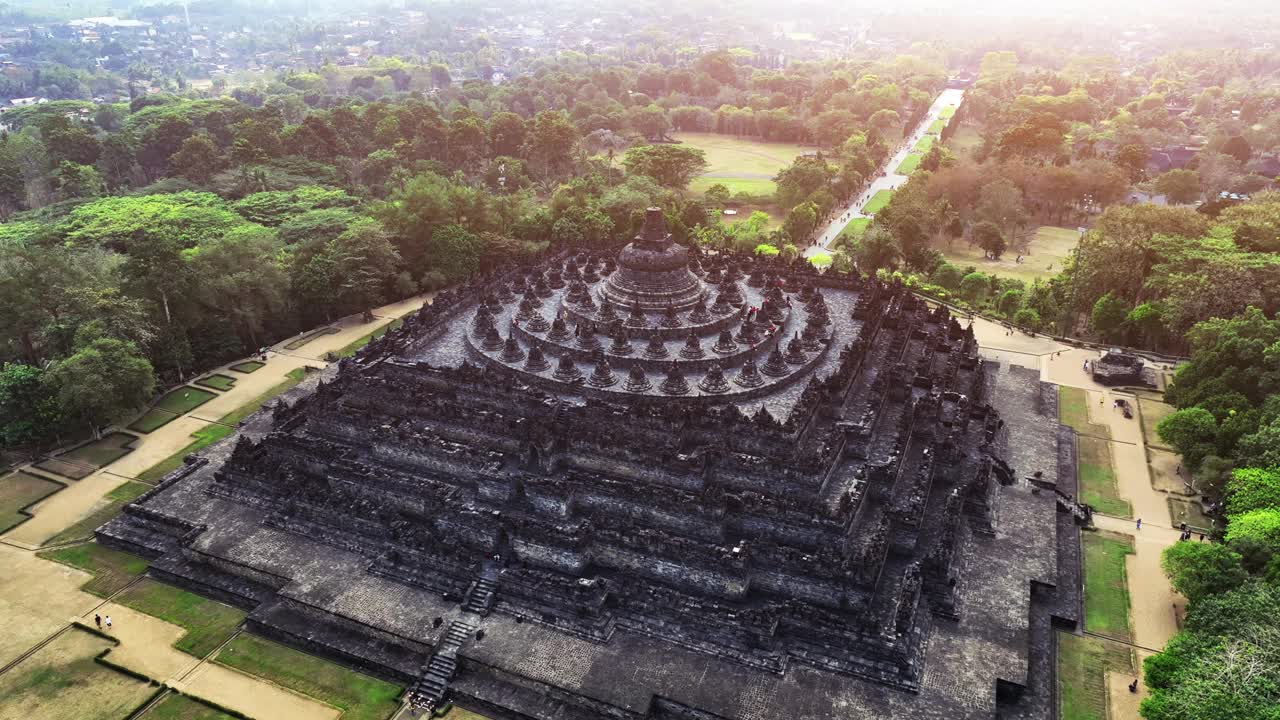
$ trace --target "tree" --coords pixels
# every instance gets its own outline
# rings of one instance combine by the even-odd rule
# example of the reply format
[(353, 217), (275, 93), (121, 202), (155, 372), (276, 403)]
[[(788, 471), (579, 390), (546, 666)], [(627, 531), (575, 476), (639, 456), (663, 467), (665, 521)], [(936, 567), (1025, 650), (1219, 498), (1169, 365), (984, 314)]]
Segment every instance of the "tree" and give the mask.
[(193, 135), (182, 142), (181, 148), (170, 157), (170, 164), (175, 172), (198, 184), (206, 184), (218, 170), (221, 164), (221, 155), (212, 141), (205, 135)]
[(993, 222), (984, 220), (973, 227), (973, 239), (989, 258), (998, 260), (1007, 247), (1005, 239), (999, 227)]
[(652, 178), (665, 187), (681, 190), (685, 189), (692, 178), (702, 173), (707, 165), (704, 153), (701, 149), (679, 145), (643, 145), (630, 148), (624, 156), (623, 163), (629, 173), (644, 175)]
[(558, 174), (562, 166), (568, 162), (578, 135), (577, 129), (563, 111), (548, 110), (539, 113), (535, 117), (525, 145), (527, 155), (538, 160), (547, 176)]
[(818, 210), (816, 204), (810, 201), (799, 204), (792, 208), (787, 214), (784, 220), (783, 229), (786, 234), (793, 242), (798, 243), (806, 242), (815, 230), (818, 220)]
[(1040, 314), (1034, 309), (1024, 307), (1020, 309), (1014, 314), (1013, 321), (1015, 325), (1025, 328), (1033, 332), (1038, 331), (1043, 323)]
[(935, 269), (931, 276), (931, 281), (935, 284), (940, 286), (948, 290), (954, 291), (958, 289), (963, 278), (964, 274), (962, 270), (954, 265), (944, 262)]
[(1236, 450), (1236, 455), (1240, 463), (1250, 465), (1264, 467), (1280, 467), (1280, 418), (1276, 418), (1269, 423), (1261, 426), (1255, 431), (1240, 438)]
[(261, 347), (267, 323), (284, 309), (287, 280), (279, 259), (281, 246), (274, 232), (264, 228), (250, 226), (233, 232), (217, 240), (202, 245), (189, 261), (193, 275), (202, 279), (195, 286), (195, 294), (209, 317), (230, 318), (244, 349)]
[(1214, 450), (1214, 442), (1217, 432), (1217, 423), (1211, 412), (1198, 407), (1193, 407), (1175, 411), (1160, 421), (1157, 426), (1157, 433), (1164, 442), (1168, 443), (1181, 454), (1187, 467), (1194, 471), (1199, 465), (1202, 459)]
[(54, 364), (48, 372), (49, 381), (56, 390), (57, 401), (63, 415), (84, 422), (97, 438), (101, 429), (144, 404), (152, 395), (155, 385), (155, 375), (151, 364), (138, 351), (133, 343), (111, 338), (100, 338), (65, 359)]
[(879, 225), (874, 225), (865, 232), (855, 248), (854, 255), (858, 270), (862, 273), (873, 276), (881, 269), (893, 269), (897, 264), (901, 256), (901, 252), (893, 235), (889, 230)]
[(1249, 142), (1243, 137), (1239, 135), (1234, 135), (1227, 139), (1220, 149), (1220, 152), (1236, 159), (1242, 165), (1247, 163), (1252, 154), (1252, 149)]
[(60, 421), (57, 403), (45, 379), (45, 371), (35, 365), (4, 363), (0, 368), (0, 447), (12, 448), (41, 443), (53, 436)]
[(380, 223), (371, 219), (361, 219), (354, 223), (333, 241), (330, 251), (339, 278), (343, 302), (363, 312), (364, 322), (373, 322), (372, 308), (383, 300), (385, 288), (399, 270), (400, 257), (390, 240), (390, 236)]
[(1241, 563), (1241, 556), (1224, 545), (1216, 543), (1179, 542), (1166, 548), (1161, 555), (1161, 566), (1175, 590), (1184, 596), (1193, 604), (1207, 596), (1236, 589), (1245, 582), (1247, 576)]
[(528, 131), (524, 119), (515, 113), (507, 112), (498, 112), (490, 117), (488, 127), (488, 136), (490, 149), (493, 155), (514, 157), (519, 154), (525, 142), (526, 136)]
[(961, 296), (971, 303), (976, 304), (982, 300), (990, 290), (991, 284), (991, 277), (985, 273), (975, 271), (968, 274), (961, 280), (960, 291)]
[(628, 121), (632, 128), (638, 133), (651, 141), (660, 141), (664, 139), (670, 126), (666, 113), (661, 107), (655, 104), (650, 104), (646, 106), (634, 108), (628, 113)]
[(1280, 509), (1269, 508), (1250, 511), (1230, 518), (1225, 537), (1226, 543), (1234, 549), (1246, 544), (1255, 544), (1265, 549), (1269, 557), (1280, 551)]
[(1265, 469), (1261, 468), (1238, 468), (1233, 471), (1226, 487), (1226, 511), (1228, 515), (1238, 515), (1261, 509), (1280, 509), (1280, 468)]
[(1095, 302), (1090, 317), (1090, 325), (1093, 331), (1105, 339), (1113, 339), (1122, 328), (1131, 308), (1124, 300), (1109, 291)]
[(69, 161), (63, 161), (55, 171), (56, 184), (59, 196), (64, 199), (79, 198), (89, 198), (101, 195), (105, 190), (105, 185), (101, 176), (94, 167), (87, 165), (79, 165)]
[(1199, 177), (1195, 171), (1184, 169), (1175, 169), (1164, 173), (1155, 179), (1155, 188), (1158, 193), (1165, 195), (1170, 202), (1177, 204), (1185, 204), (1190, 203), (1199, 198), (1201, 191)]
[(1114, 157), (1115, 164), (1124, 170), (1131, 182), (1136, 182), (1143, 176), (1150, 154), (1148, 147), (1137, 143), (1124, 145), (1118, 148)]

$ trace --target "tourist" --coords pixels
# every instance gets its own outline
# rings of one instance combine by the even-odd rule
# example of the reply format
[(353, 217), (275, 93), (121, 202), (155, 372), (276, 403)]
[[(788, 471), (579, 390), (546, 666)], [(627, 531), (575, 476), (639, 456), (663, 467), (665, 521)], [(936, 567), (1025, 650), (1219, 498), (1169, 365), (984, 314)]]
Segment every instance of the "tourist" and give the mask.
[(1140, 681), (1136, 678), (1129, 684), (1128, 688), (1131, 693), (1137, 693), (1138, 682)]
[(106, 628), (109, 630), (112, 628), (112, 621), (111, 616), (107, 615), (104, 620)]
[(102, 624), (102, 619), (100, 615), (95, 614), (94, 618), (96, 626), (101, 630)]
[(1137, 530), (1141, 530), (1142, 524), (1142, 520), (1141, 518), (1137, 518), (1136, 523), (1136, 528)]

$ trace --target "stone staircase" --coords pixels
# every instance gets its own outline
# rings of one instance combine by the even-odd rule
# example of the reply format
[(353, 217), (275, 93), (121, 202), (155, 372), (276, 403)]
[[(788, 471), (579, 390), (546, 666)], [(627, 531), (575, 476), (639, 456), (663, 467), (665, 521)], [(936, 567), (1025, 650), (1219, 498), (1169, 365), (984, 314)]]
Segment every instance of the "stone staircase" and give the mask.
[(414, 709), (430, 712), (440, 705), (457, 665), (457, 652), (476, 630), (478, 626), (476, 619), (464, 615), (451, 622), (435, 652), (423, 667), (419, 678), (409, 690), (409, 702)]
[(462, 607), (465, 612), (475, 613), (481, 616), (486, 616), (490, 611), (494, 603), (498, 583), (495, 578), (487, 577), (481, 577), (472, 587), (468, 593)]

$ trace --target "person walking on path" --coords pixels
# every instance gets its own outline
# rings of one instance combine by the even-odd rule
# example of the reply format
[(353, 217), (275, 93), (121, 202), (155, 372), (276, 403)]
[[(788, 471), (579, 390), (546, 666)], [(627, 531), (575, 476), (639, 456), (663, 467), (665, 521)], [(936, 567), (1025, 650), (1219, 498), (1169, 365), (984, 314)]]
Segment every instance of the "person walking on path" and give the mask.
[(95, 614), (94, 620), (96, 625), (99, 630), (102, 626), (102, 619), (99, 614)]
[(105, 624), (107, 629), (110, 630), (112, 627), (112, 620), (111, 618), (108, 614), (105, 618)]
[[(1142, 520), (1141, 518), (1137, 518), (1136, 523), (1136, 529), (1140, 531), (1142, 526)], [(109, 623), (109, 618), (108, 620), (108, 625)]]

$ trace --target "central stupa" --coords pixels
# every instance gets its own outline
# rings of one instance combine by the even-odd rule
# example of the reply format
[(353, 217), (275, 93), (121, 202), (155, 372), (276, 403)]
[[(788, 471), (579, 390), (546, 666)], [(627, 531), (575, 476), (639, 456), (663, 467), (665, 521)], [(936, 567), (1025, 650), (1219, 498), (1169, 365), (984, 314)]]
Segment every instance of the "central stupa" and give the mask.
[(639, 235), (623, 249), (618, 258), (619, 270), (611, 275), (601, 290), (603, 297), (624, 308), (639, 307), (643, 310), (688, 310), (706, 295), (705, 288), (689, 267), (689, 254), (687, 249), (673, 241), (660, 208), (652, 207), (646, 210), (645, 220)]

